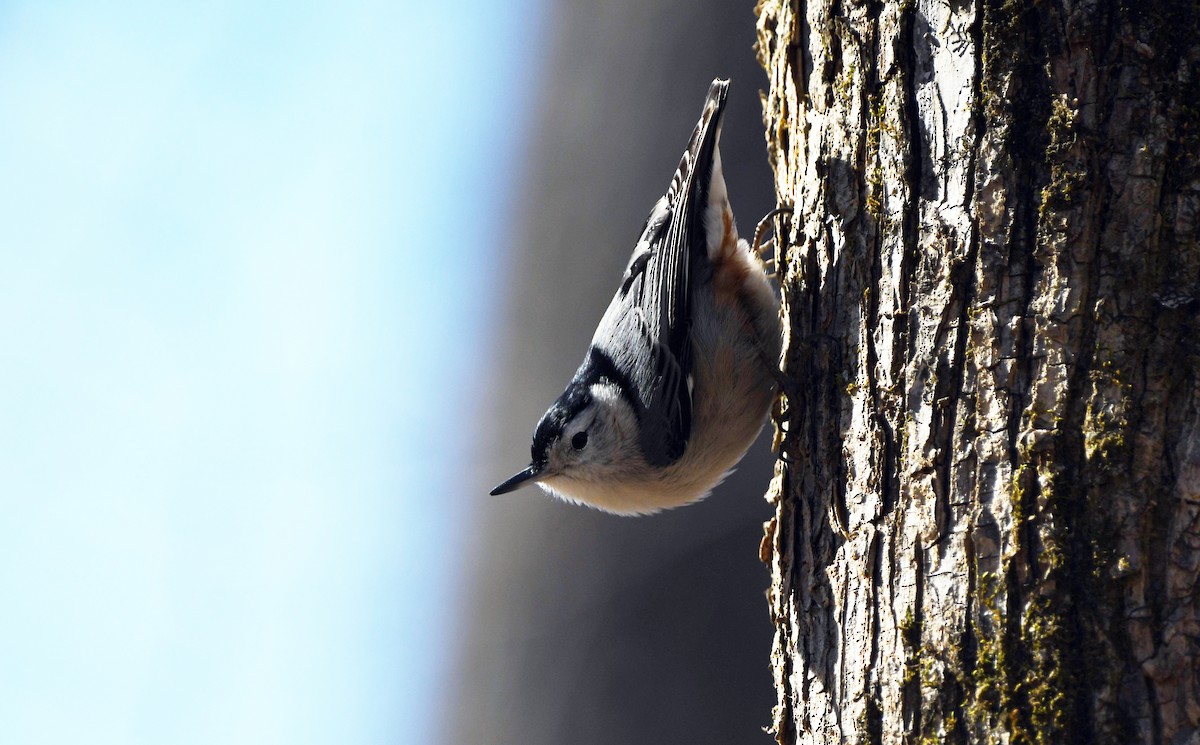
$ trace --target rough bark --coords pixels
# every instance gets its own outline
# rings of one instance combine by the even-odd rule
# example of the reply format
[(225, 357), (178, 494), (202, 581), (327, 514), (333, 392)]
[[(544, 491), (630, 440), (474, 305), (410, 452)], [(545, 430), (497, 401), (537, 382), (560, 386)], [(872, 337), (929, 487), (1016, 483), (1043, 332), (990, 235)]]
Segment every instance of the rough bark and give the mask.
[(778, 742), (1200, 743), (1200, 166), (1200, 12), (1195, 1), (925, 0), (894, 2), (761, 0), (758, 53), (771, 81), (763, 111), (779, 199), (796, 210), (780, 229), (787, 338), (785, 368), (797, 384), (777, 414), (781, 460), (768, 498), (776, 509), (762, 546), (773, 577), (770, 602), (777, 633), (772, 661), (778, 696), (773, 725)]

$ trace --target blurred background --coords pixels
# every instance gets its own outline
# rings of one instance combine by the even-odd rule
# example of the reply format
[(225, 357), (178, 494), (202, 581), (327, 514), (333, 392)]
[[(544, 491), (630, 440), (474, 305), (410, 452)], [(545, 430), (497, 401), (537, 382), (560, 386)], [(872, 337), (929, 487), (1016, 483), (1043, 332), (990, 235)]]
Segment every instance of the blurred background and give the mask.
[(0, 743), (693, 743), (764, 742), (771, 704), (765, 569), (756, 560), (772, 458), (764, 440), (708, 501), (651, 518), (618, 518), (554, 502), (534, 489), (489, 499), (491, 486), (526, 464), (531, 428), (571, 375), (618, 280), (639, 225), (667, 185), (713, 76), (734, 78), (721, 150), (743, 236), (773, 204), (759, 112), (752, 4), (706, 0), (475, 0), (467, 3), (303, 2), (73, 2), (0, 4), (0, 680)]

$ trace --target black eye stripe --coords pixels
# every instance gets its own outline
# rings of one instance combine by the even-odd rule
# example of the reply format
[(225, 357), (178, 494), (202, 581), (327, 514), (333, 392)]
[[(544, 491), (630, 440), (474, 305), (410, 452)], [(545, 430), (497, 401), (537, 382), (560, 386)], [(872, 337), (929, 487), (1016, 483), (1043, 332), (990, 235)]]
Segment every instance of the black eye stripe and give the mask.
[(578, 451), (584, 449), (588, 442), (588, 435), (587, 431), (580, 431), (573, 436), (571, 440), (572, 448)]

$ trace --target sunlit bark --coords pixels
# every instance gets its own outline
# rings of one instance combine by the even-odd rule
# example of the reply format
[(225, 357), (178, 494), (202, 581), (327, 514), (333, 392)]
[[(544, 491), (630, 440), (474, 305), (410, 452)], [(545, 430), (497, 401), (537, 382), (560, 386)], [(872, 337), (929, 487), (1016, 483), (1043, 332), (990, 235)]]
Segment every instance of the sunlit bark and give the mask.
[(782, 457), (769, 498), (776, 508), (763, 544), (774, 579), (769, 601), (777, 630), (772, 662), (779, 696), (773, 724), (778, 742), (1200, 743), (1200, 257), (1200, 12), (1195, 1), (943, 0), (892, 2), (765, 0), (759, 6), (759, 53), (771, 81), (763, 106), (779, 198), (796, 211), (783, 228), (787, 371), (798, 384), (779, 417)]

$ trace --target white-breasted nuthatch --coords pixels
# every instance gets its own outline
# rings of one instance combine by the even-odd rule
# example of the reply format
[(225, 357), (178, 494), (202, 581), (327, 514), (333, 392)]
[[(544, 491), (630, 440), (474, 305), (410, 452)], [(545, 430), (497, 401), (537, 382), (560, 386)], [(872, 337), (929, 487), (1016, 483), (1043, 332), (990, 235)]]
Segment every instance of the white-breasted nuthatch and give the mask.
[(739, 461), (762, 428), (771, 403), (781, 338), (777, 302), (760, 257), (738, 234), (727, 196), (718, 146), (729, 81), (713, 81), (702, 114), (666, 194), (657, 201), (645, 223), (616, 294), (600, 322), (583, 363), (568, 386), (540, 420), (533, 435), (531, 465), (492, 490), (494, 496), (532, 482), (565, 499), (621, 514), (643, 514), (692, 502), (708, 494)]

